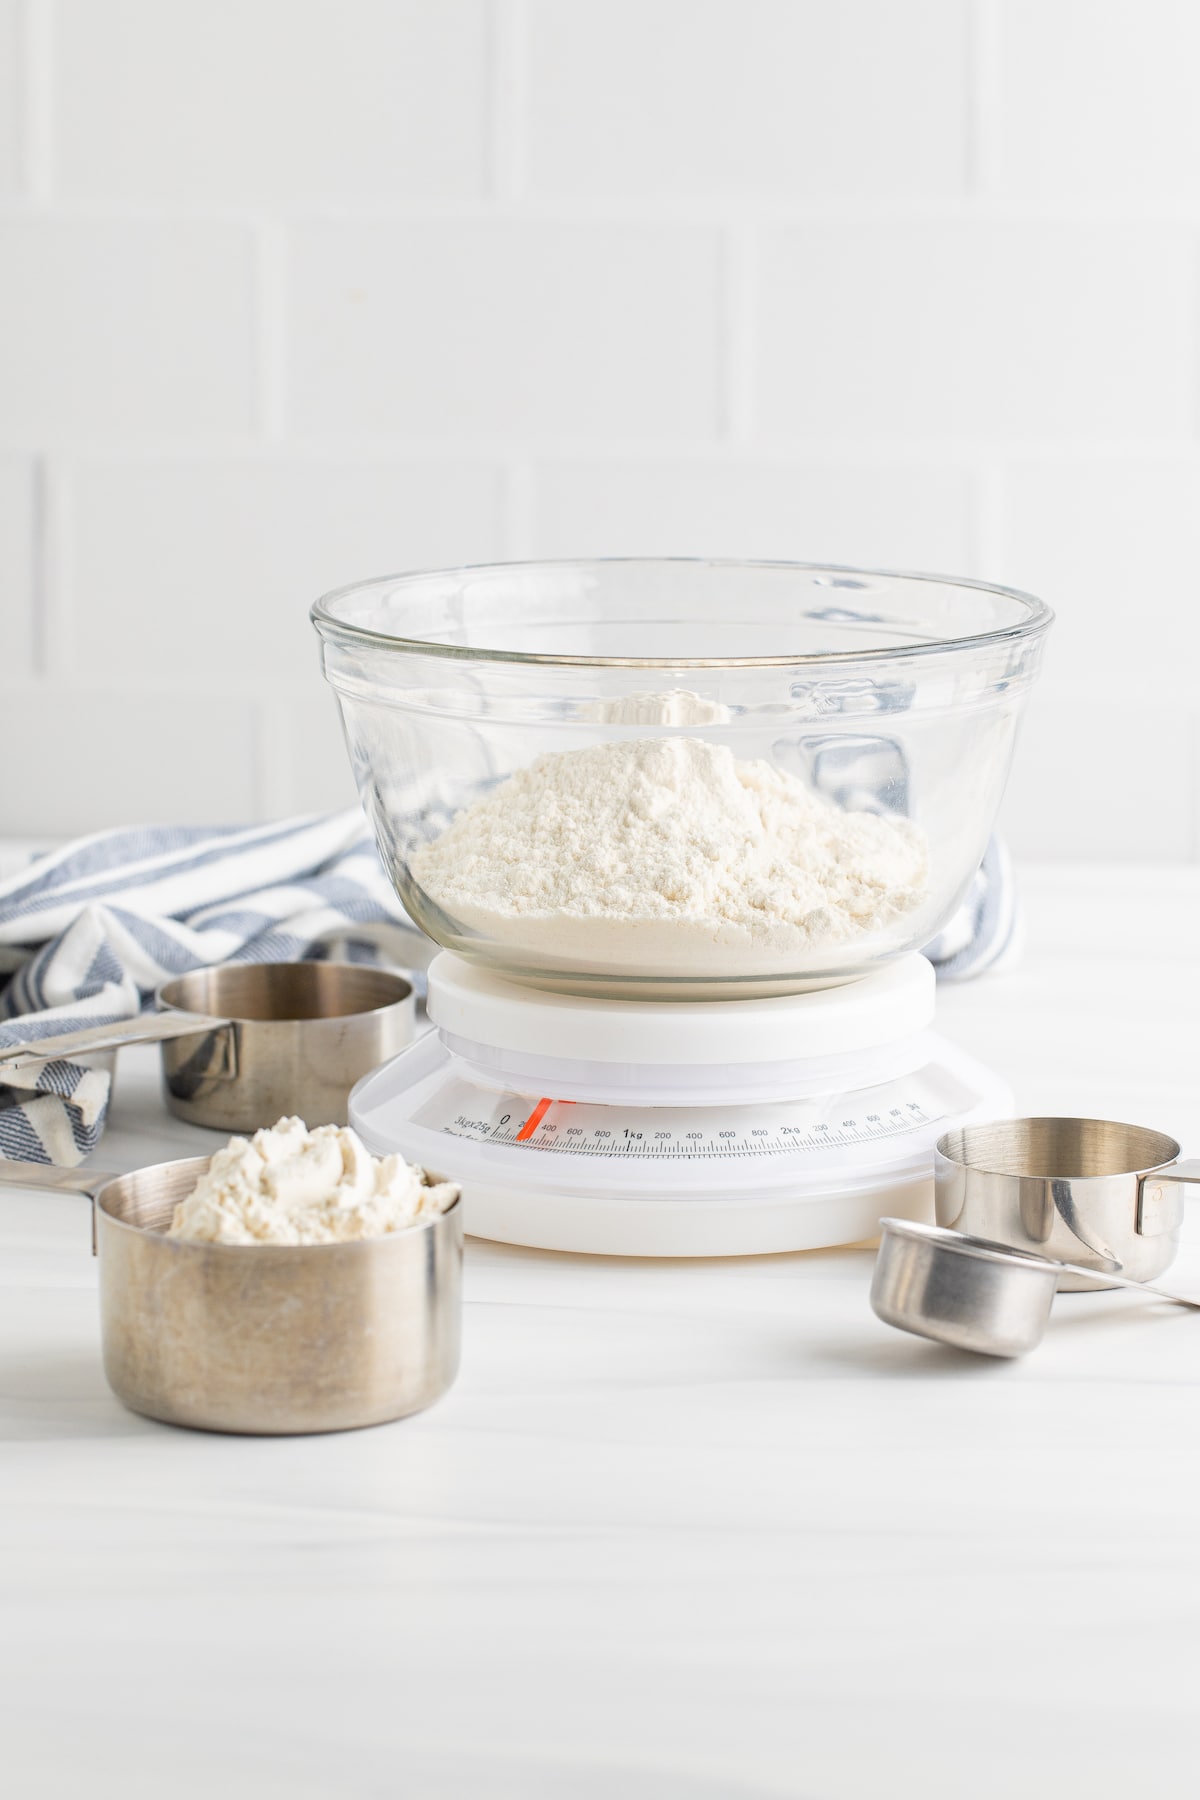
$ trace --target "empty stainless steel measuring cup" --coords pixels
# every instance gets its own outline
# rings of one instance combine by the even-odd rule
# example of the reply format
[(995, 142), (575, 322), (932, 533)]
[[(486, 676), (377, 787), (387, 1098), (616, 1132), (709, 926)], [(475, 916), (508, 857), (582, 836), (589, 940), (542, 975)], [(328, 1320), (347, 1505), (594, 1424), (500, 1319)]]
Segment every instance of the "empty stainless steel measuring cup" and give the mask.
[(137, 1043), (161, 1042), (165, 1104), (173, 1114), (195, 1124), (228, 1132), (251, 1132), (287, 1114), (298, 1114), (310, 1125), (347, 1123), (349, 1092), (356, 1082), (412, 1042), (414, 1023), (413, 988), (401, 975), (368, 965), (323, 961), (225, 965), (193, 971), (168, 981), (157, 992), (158, 1013), (38, 1040), (0, 1053), (0, 1073), (59, 1058), (92, 1054)]
[(131, 1410), (168, 1423), (222, 1432), (263, 1435), (340, 1431), (397, 1419), (431, 1405), (451, 1384), (458, 1369), (461, 1325), (462, 1200), (422, 1224), (384, 1237), (305, 1246), (207, 1244), (166, 1237), (176, 1203), (190, 1193), (211, 1159), (191, 1157), (120, 1175), (0, 1161), (0, 1184), (93, 1195), (93, 1250), (98, 1254), (102, 1350), (105, 1374), (115, 1394)]
[(904, 1220), (883, 1219), (870, 1296), (872, 1308), (880, 1319), (904, 1331), (974, 1353), (1007, 1358), (1026, 1354), (1042, 1340), (1064, 1272), (1073, 1276), (1077, 1285), (1089, 1288), (1119, 1286), (1200, 1311), (1200, 1302), (1112, 1274), (1096, 1275), (1084, 1267), (1013, 1251), (1002, 1245), (938, 1227)]
[[(1180, 1161), (1181, 1147), (1173, 1138), (1148, 1128), (1102, 1120), (1067, 1118), (1028, 1118), (967, 1126), (944, 1134), (935, 1147), (935, 1211), (938, 1225), (1029, 1253), (1075, 1262), (1099, 1273), (1118, 1272), (1137, 1281), (1153, 1279), (1172, 1263), (1178, 1247), (1186, 1185), (1200, 1182), (1200, 1161)], [(1092, 1284), (1065, 1272), (1058, 1283), (1064, 1291)]]

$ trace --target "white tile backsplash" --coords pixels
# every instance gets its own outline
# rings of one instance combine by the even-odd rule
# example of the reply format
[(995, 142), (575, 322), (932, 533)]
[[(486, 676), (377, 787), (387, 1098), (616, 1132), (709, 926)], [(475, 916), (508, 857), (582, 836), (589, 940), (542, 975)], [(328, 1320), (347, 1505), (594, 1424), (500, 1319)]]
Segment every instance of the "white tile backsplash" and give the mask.
[(807, 196), (962, 194), (967, 184), (969, 9), (957, 0), (924, 0), (917, 6), (897, 6), (893, 0), (603, 0), (533, 0), (530, 35), (529, 170), (533, 190), (553, 194), (770, 195)]
[(9, 744), (19, 747), (21, 778), (3, 782), (3, 829), (7, 835), (46, 839), (126, 824), (239, 822), (259, 812), (257, 717), (253, 700), (139, 685), (96, 688), (63, 683), (26, 683), (16, 689), (0, 678), (0, 710)]
[(1196, 78), (1200, 52), (1200, 9), (1193, 0), (1002, 0), (999, 28), (1002, 171), (1005, 186), (1016, 196), (1110, 203), (1137, 197), (1200, 203), (1200, 111), (1196, 104)]
[(253, 407), (254, 247), (250, 231), (232, 223), (178, 221), (158, 222), (59, 217), (0, 220), (0, 393), (0, 442), (33, 447), (81, 439), (119, 442), (153, 435), (173, 438), (190, 434), (243, 434), (251, 431)]
[(1180, 226), (1034, 223), (907, 224), (807, 226), (770, 231), (762, 249), (755, 396), (757, 426), (772, 437), (1028, 439), (1157, 435), (1185, 439), (1195, 430), (1197, 291), (1194, 235)]
[(1004, 813), (1016, 849), (1044, 856), (1200, 858), (1195, 572), (1200, 545), (1200, 116), (1193, 100), (1200, 8), (1187, 0), (403, 0), (0, 0), (0, 677), (9, 725), (38, 733), (38, 780), (0, 786), (0, 831), (49, 835), (133, 817), (229, 818), (346, 802), (350, 777), (306, 612), (315, 593), (365, 574), (502, 556), (643, 553), (788, 557), (975, 573), (1043, 592), (1061, 614)]
[(22, 82), (24, 42), (23, 15), (19, 0), (0, 0), (0, 198), (13, 195), (20, 191), (23, 178), (21, 132), (24, 98)]
[(550, 433), (569, 437), (712, 436), (717, 424), (718, 244), (714, 231), (689, 226), (485, 223), (317, 224), (296, 227), (290, 236), (288, 329), (289, 427), (304, 435), (326, 432), (443, 439), (457, 432), (499, 440)]
[(333, 203), (403, 196), (478, 196), (486, 182), (486, 0), (207, 0), (170, 0), (59, 0), (54, 74), (55, 157), (62, 192), (69, 196), (140, 198), (175, 204)]
[(971, 482), (966, 470), (950, 466), (892, 468), (695, 460), (555, 461), (537, 465), (533, 490), (532, 554), (551, 556), (615, 554), (777, 558), (962, 571), (971, 561)]
[(186, 457), (77, 459), (66, 469), (66, 558), (59, 641), (64, 672), (140, 679), (156, 685), (180, 678), (260, 689), (293, 676), (310, 679), (318, 699), (326, 700), (318, 666), (318, 642), (306, 612), (318, 595), (362, 576), (496, 558), (502, 547), (500, 478), (495, 470), (476, 464), (300, 457), (294, 455), (251, 458)]
[(1082, 860), (1099, 862), (1128, 859), (1165, 863), (1193, 861), (1197, 856), (1195, 724), (1187, 709), (1170, 703), (1152, 682), (1130, 678), (1107, 691), (1076, 685), (1060, 665), (1034, 695), (1020, 733), (1013, 772), (1001, 813), (1001, 824), (1016, 855), (1038, 861)]
[(27, 459), (0, 455), (0, 682), (10, 682), (32, 672), (34, 611), (35, 491), (34, 465)]
[(336, 811), (356, 804), (356, 790), (335, 695), (327, 684), (296, 681), (264, 703), (261, 733), (267, 811), (277, 815), (316, 809)]
[(1200, 457), (1016, 462), (1003, 473), (1003, 561), (987, 573), (1052, 598), (1058, 616), (1052, 641), (1053, 668), (1077, 681), (1163, 680), (1172, 684), (1200, 662)]

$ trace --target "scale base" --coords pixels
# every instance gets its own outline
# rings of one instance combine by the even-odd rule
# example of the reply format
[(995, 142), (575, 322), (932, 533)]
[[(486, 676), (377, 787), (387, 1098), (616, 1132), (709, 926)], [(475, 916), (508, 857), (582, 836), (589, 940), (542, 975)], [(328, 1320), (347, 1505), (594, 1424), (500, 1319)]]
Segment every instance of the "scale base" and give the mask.
[(889, 1216), (931, 1223), (934, 1217), (932, 1176), (912, 1178), (859, 1196), (805, 1194), (756, 1196), (749, 1179), (745, 1195), (725, 1201), (592, 1199), (491, 1189), (474, 1181), (464, 1193), (466, 1232), (472, 1236), (516, 1246), (571, 1253), (628, 1258), (720, 1258), (802, 1251), (870, 1241), (878, 1235), (878, 1219)]

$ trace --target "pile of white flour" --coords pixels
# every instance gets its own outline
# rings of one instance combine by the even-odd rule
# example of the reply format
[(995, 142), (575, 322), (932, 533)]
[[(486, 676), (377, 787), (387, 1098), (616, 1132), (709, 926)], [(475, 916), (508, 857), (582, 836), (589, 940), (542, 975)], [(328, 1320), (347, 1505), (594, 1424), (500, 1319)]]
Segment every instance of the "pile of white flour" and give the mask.
[(424, 1171), (396, 1156), (374, 1159), (352, 1129), (330, 1125), (308, 1130), (301, 1118), (287, 1117), (249, 1138), (235, 1137), (213, 1156), (209, 1168), (189, 1195), (176, 1206), (168, 1236), (198, 1242), (244, 1245), (301, 1245), (335, 1243), (385, 1236), (408, 1229), (449, 1208), (461, 1191), (455, 1184), (430, 1182)]
[(411, 874), (432, 900), (467, 927), (522, 949), (539, 962), (685, 976), (752, 974), (788, 967), (788, 960), (878, 932), (919, 905), (927, 889), (927, 842), (919, 829), (903, 819), (843, 811), (795, 777), (764, 761), (738, 762), (728, 747), (688, 737), (610, 741), (580, 750), (543, 755), (460, 814), (442, 835), (413, 855)]

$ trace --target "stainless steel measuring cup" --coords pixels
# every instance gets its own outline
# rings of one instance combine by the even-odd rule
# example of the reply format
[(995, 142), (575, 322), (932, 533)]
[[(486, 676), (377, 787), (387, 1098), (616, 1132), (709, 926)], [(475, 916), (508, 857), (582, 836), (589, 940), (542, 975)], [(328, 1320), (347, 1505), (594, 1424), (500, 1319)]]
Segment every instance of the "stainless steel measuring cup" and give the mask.
[[(1148, 1128), (1102, 1120), (1063, 1118), (1028, 1118), (967, 1126), (944, 1134), (935, 1149), (935, 1212), (938, 1225), (1033, 1254), (1074, 1262), (1099, 1273), (1119, 1273), (1138, 1281), (1153, 1279), (1172, 1263), (1178, 1247), (1186, 1185), (1200, 1183), (1200, 1160), (1180, 1161), (1181, 1148), (1173, 1138)], [(1064, 1291), (1093, 1284), (1067, 1272), (1058, 1283)]]
[(287, 1114), (298, 1114), (310, 1124), (346, 1124), (349, 1092), (358, 1080), (412, 1042), (414, 1022), (413, 988), (401, 975), (368, 965), (322, 961), (225, 965), (193, 971), (165, 982), (156, 994), (159, 1012), (110, 1025), (91, 1027), (0, 1051), (0, 1074), (63, 1057), (77, 1057), (138, 1043), (161, 1042), (165, 1102), (170, 1112), (194, 1124), (230, 1132), (251, 1132)]
[(905, 1220), (883, 1219), (870, 1296), (872, 1308), (881, 1320), (907, 1332), (980, 1354), (1008, 1358), (1028, 1353), (1042, 1340), (1064, 1272), (1073, 1276), (1078, 1286), (1089, 1288), (1119, 1286), (1200, 1311), (1200, 1302), (1122, 1277), (1099, 1275), (1082, 1266), (1014, 1251), (1003, 1245), (946, 1229)]
[(165, 1236), (177, 1202), (189, 1193), (211, 1160), (191, 1157), (120, 1175), (0, 1161), (0, 1184), (93, 1195), (93, 1248), (98, 1256), (104, 1374), (117, 1397), (131, 1410), (168, 1423), (228, 1433), (268, 1435), (338, 1431), (390, 1421), (425, 1408), (449, 1388), (458, 1369), (461, 1319), (462, 1200), (428, 1222), (386, 1237), (308, 1246), (198, 1244)]

